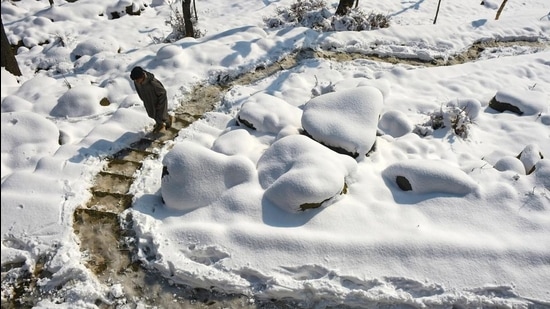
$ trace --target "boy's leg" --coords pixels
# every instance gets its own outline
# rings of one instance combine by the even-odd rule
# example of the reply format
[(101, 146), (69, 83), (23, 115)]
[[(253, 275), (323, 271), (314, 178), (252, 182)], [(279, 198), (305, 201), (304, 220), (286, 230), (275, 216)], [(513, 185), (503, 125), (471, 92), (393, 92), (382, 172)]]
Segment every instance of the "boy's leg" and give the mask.
[(157, 122), (154, 127), (153, 132), (160, 132), (165, 127), (164, 123), (160, 122)]
[(173, 120), (173, 116), (172, 115), (168, 115), (168, 117), (166, 121), (165, 122), (165, 127), (166, 129), (170, 129), (172, 125)]

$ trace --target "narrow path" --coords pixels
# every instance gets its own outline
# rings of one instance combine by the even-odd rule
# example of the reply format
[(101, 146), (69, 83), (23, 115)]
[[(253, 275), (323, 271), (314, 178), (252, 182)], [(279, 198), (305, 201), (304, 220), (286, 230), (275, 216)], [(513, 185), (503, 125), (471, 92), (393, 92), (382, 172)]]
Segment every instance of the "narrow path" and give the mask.
[[(110, 293), (110, 299), (100, 300), (99, 308), (115, 308), (122, 305), (138, 306), (138, 304), (161, 308), (210, 308), (214, 305), (226, 308), (296, 308), (280, 301), (265, 302), (262, 304), (244, 295), (230, 295), (213, 291), (174, 284), (155, 272), (141, 267), (140, 263), (134, 260), (135, 248), (129, 246), (125, 239), (134, 237), (131, 218), (121, 218), (120, 213), (132, 206), (132, 196), (128, 192), (133, 181), (133, 174), (140, 169), (144, 159), (157, 156), (155, 149), (165, 147), (165, 142), (174, 139), (179, 131), (201, 117), (206, 111), (211, 111), (219, 100), (222, 92), (233, 84), (241, 84), (250, 83), (282, 69), (281, 62), (268, 68), (262, 68), (260, 73), (246, 74), (222, 86), (211, 85), (198, 87), (193, 91), (190, 99), (174, 111), (174, 120), (171, 128), (158, 133), (151, 133), (110, 157), (105, 169), (98, 174), (91, 189), (92, 197), (87, 204), (75, 210), (73, 228), (80, 241), (81, 251), (86, 253), (86, 266), (107, 286), (117, 287), (121, 292)], [(284, 60), (287, 68), (296, 64), (296, 60)]]

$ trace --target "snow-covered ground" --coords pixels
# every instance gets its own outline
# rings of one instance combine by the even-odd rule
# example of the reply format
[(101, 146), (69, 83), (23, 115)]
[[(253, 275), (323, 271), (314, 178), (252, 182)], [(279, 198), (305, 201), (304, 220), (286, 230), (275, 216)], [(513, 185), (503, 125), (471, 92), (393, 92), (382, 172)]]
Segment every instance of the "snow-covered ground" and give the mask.
[[(2, 19), (10, 43), (21, 43), (16, 56), (23, 75), (17, 78), (2, 68), (2, 199), (2, 302), (14, 292), (10, 283), (22, 270), (34, 271), (39, 263), (52, 275), (37, 281), (42, 295), (35, 308), (96, 308), (99, 300), (125, 299), (124, 292), (98, 281), (88, 268), (73, 228), (73, 212), (88, 200), (95, 175), (105, 167), (106, 158), (145, 136), (153, 126), (128, 77), (132, 67), (138, 65), (155, 74), (167, 89), (171, 113), (184, 101), (196, 85), (238, 75), (271, 64), (302, 49), (308, 49), (430, 61), (455, 59), (475, 43), (510, 42), (506, 44), (488, 44), (475, 61), (448, 66), (415, 65), (362, 59), (340, 61), (318, 58), (305, 59), (255, 83), (235, 85), (225, 91), (213, 111), (180, 132), (177, 138), (158, 150), (158, 156), (144, 161), (129, 192), (134, 196), (132, 207), (120, 215), (133, 217), (141, 262), (175, 282), (263, 299), (295, 299), (302, 307), (321, 308), (333, 306), (491, 307), (520, 308), (550, 306), (550, 246), (550, 87), (550, 4), (545, 0), (507, 3), (498, 21), (494, 19), (500, 2), (442, 2), (436, 24), (432, 24), (438, 1), (359, 1), (360, 10), (388, 15), (391, 27), (366, 31), (319, 32), (303, 27), (268, 28), (263, 20), (295, 1), (197, 1), (198, 27), (206, 36), (162, 43), (173, 31), (168, 21), (174, 9), (165, 1), (54, 1), (53, 7), (46, 1), (2, 1)], [(493, 97), (519, 108), (524, 113), (500, 112), (488, 106)], [(125, 7), (131, 5), (141, 15), (126, 15)], [(332, 13), (338, 1), (327, 1)], [(105, 97), (112, 103), (104, 106), (98, 103)], [(165, 165), (169, 174), (160, 180)], [(7, 271), (14, 263), (22, 267)]]

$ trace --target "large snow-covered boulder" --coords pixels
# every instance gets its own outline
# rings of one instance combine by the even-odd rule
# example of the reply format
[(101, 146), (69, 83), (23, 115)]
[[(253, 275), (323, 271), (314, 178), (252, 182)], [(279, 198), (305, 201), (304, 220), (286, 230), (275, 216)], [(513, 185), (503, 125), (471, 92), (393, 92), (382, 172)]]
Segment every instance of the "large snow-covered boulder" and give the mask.
[(379, 116), (383, 106), (384, 101), (382, 92), (377, 88), (369, 86), (365, 86), (352, 89), (344, 90), (326, 94), (313, 98), (305, 104), (301, 120), (302, 126), (306, 134), (310, 136), (317, 141), (340, 152), (349, 154), (355, 157), (363, 157), (373, 149), (375, 143)]
[(109, 35), (105, 34), (99, 38), (90, 38), (77, 44), (71, 54), (72, 59), (76, 60), (84, 56), (88, 56), (92, 57), (98, 54), (103, 52), (115, 54), (118, 53), (120, 46), (115, 38)]
[(446, 193), (456, 195), (465, 195), (475, 192), (478, 186), (472, 178), (460, 169), (440, 160), (411, 159), (392, 164), (386, 168), (382, 174), (388, 182), (398, 187), (404, 191), (410, 191), (421, 194), (434, 193)]
[(166, 155), (163, 160), (164, 169), (161, 186), (161, 193), (167, 208), (178, 210), (191, 210), (209, 205), (220, 197), (227, 191), (236, 186), (250, 181), (255, 178), (256, 172), (254, 164), (246, 157), (237, 155), (229, 156), (219, 153), (193, 142), (183, 141), (177, 144)]
[(545, 93), (537, 91), (531, 91), (520, 89), (515, 89), (506, 89), (498, 91), (489, 104), (490, 107), (500, 112), (509, 111), (521, 115), (533, 115), (541, 113), (547, 110), (547, 103), (549, 99)]
[(268, 146), (259, 139), (255, 138), (248, 130), (241, 127), (232, 127), (225, 130), (213, 143), (211, 149), (219, 153), (230, 155), (242, 155), (248, 157), (252, 162), (256, 162), (263, 152)]
[(345, 178), (357, 169), (357, 162), (349, 156), (339, 154), (303, 135), (290, 135), (280, 139), (271, 145), (260, 158), (257, 165), (260, 184), (265, 190), (264, 197), (280, 208), (292, 213), (321, 206), (323, 202), (337, 196), (345, 191), (346, 185)]
[(292, 105), (281, 99), (271, 95), (263, 93), (259, 93), (252, 96), (243, 104), (236, 117), (238, 122), (259, 132), (277, 134), (284, 128), (290, 126), (296, 130), (301, 127), (301, 122), (302, 110)]
[(87, 85), (85, 86), (78, 86), (70, 89), (60, 97), (56, 106), (51, 110), (50, 115), (57, 117), (78, 117), (89, 116), (97, 114), (101, 111), (101, 107), (100, 103), (102, 99), (107, 97), (108, 94), (106, 89), (91, 85)]

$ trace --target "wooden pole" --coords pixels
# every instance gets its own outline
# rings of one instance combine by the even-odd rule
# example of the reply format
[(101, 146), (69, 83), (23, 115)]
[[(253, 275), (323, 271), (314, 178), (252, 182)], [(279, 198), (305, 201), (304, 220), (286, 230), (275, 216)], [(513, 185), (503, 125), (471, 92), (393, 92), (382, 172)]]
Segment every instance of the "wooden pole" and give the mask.
[(498, 20), (502, 11), (503, 11), (505, 5), (507, 1), (508, 0), (503, 0), (503, 1), (497, 12), (495, 19), (496, 20)]
[(433, 24), (436, 24), (437, 19), (440, 7), (441, 1), (442, 0), (439, 0), (438, 3), (438, 4), (437, 8), (436, 13)]

